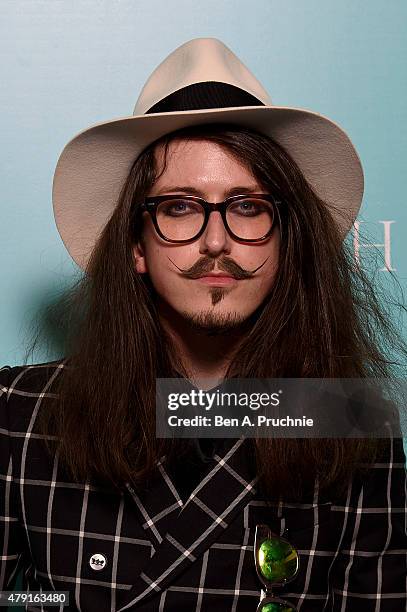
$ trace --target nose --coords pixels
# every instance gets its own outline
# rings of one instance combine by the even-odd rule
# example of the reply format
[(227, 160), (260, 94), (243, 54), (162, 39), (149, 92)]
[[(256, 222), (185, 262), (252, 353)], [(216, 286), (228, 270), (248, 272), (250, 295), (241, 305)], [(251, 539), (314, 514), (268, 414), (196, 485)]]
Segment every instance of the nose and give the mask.
[(212, 211), (209, 216), (208, 223), (200, 239), (200, 254), (208, 254), (215, 256), (223, 252), (230, 253), (231, 245), (231, 239), (224, 225), (220, 211)]

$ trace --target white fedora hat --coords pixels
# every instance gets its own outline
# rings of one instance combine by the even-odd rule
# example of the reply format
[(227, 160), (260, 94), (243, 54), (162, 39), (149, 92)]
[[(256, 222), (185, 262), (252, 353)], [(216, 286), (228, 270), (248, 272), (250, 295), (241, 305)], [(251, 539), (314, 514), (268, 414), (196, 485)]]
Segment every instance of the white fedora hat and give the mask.
[(337, 124), (322, 115), (300, 108), (274, 106), (267, 92), (251, 72), (229, 48), (216, 38), (198, 38), (187, 42), (176, 49), (154, 70), (141, 91), (132, 115), (96, 124), (79, 133), (65, 146), (58, 160), (53, 180), (53, 206), (57, 228), (68, 251), (77, 264), (84, 269), (98, 237), (116, 206), (121, 188), (135, 159), (143, 149), (162, 135), (187, 126), (208, 123), (230, 123), (248, 127), (270, 136), (285, 148), (298, 165), (308, 182), (319, 196), (329, 205), (344, 237), (358, 214), (362, 199), (364, 180), (360, 159), (349, 137)]

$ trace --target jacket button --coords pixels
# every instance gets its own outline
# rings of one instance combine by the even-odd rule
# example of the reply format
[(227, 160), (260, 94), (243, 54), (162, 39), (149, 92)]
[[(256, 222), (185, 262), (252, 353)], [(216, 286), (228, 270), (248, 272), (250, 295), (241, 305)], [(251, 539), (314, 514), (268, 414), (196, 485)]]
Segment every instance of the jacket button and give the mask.
[(99, 571), (105, 568), (107, 561), (106, 557), (103, 554), (99, 553), (95, 553), (90, 557), (89, 564), (92, 569), (96, 571)]

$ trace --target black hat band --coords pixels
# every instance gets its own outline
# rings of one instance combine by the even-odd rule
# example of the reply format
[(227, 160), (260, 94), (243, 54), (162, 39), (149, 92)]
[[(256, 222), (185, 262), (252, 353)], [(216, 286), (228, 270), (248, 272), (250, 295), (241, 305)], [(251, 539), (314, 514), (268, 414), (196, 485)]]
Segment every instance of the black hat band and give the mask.
[(222, 108), (244, 106), (264, 106), (266, 105), (248, 92), (237, 87), (226, 83), (210, 81), (191, 84), (170, 94), (152, 106), (145, 114), (149, 114), (165, 112), (171, 112), (217, 108)]

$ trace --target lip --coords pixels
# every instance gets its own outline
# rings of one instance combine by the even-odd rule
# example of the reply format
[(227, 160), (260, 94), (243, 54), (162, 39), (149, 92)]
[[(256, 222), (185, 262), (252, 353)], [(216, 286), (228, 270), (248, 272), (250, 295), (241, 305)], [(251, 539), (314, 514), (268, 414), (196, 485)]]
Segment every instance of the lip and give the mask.
[(238, 281), (234, 277), (226, 275), (214, 274), (210, 274), (203, 276), (196, 279), (200, 282), (207, 285), (220, 286), (225, 286), (234, 284)]

